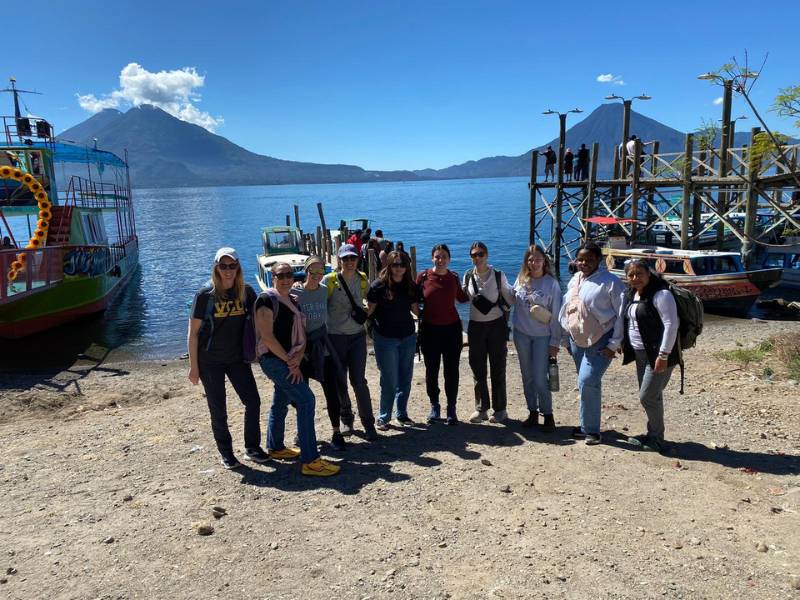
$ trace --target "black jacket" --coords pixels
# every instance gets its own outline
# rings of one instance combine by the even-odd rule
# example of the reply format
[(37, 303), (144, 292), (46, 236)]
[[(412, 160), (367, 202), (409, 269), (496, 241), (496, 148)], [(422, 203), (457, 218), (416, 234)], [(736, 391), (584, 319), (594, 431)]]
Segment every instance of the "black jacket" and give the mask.
[[(639, 300), (634, 301), (635, 290), (631, 287), (626, 291), (624, 316), (623, 365), (635, 360), (635, 352), (630, 342), (629, 335), (629, 322), (628, 309), (631, 304), (635, 302), (637, 306), (635, 314), (638, 327), (651, 368), (655, 366), (655, 361), (658, 355), (664, 330), (664, 325), (653, 302), (656, 292), (668, 288), (666, 282), (659, 277), (651, 275), (650, 281), (643, 291)], [(680, 364), (682, 360), (677, 336), (675, 343), (668, 357), (668, 365), (672, 366)]]

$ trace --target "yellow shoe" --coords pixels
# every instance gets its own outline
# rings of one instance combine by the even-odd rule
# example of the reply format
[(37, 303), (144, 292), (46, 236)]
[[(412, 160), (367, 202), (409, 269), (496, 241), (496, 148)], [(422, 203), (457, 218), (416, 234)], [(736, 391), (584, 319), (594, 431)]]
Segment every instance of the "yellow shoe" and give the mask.
[(300, 450), (293, 448), (285, 448), (278, 450), (269, 449), (269, 457), (276, 459), (294, 459), (300, 456)]
[(337, 474), (340, 470), (340, 466), (328, 462), (320, 458), (318, 458), (312, 462), (302, 465), (302, 475), (319, 476), (325, 477)]

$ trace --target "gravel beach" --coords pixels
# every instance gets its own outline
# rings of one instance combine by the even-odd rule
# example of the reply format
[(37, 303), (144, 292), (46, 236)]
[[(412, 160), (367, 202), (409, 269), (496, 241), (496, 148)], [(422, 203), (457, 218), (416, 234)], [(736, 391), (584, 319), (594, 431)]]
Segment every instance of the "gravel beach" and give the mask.
[[(69, 599), (190, 598), (427, 598), (800, 598), (800, 386), (779, 369), (729, 362), (718, 352), (753, 345), (779, 332), (800, 333), (800, 323), (708, 318), (705, 332), (687, 356), (686, 393), (680, 397), (677, 370), (666, 392), (668, 456), (637, 451), (622, 440), (645, 429), (644, 413), (638, 402), (634, 368), (615, 360), (604, 381), (604, 445), (589, 447), (568, 437), (578, 418), (575, 374), (565, 353), (560, 354), (562, 391), (554, 395), (557, 432), (550, 435), (520, 427), (526, 414), (516, 355), (508, 356), (509, 421), (503, 424), (395, 427), (372, 444), (354, 435), (346, 452), (336, 452), (326, 443), (331, 431), (317, 383), (317, 432), (323, 454), (342, 465), (341, 475), (326, 479), (301, 477), (297, 463), (274, 461), (229, 473), (219, 466), (202, 389), (188, 383), (186, 361), (133, 363), (81, 358), (65, 369), (0, 373), (0, 597)], [(412, 419), (423, 421), (428, 409), (422, 365), (416, 365), (409, 408)], [(464, 420), (472, 410), (472, 383), (465, 350), (462, 355), (459, 415)], [(230, 424), (237, 450), (242, 446), (242, 406), (229, 396)], [(264, 423), (272, 386), (258, 370)], [(378, 372), (370, 356), (367, 375), (375, 406), (378, 398)]]

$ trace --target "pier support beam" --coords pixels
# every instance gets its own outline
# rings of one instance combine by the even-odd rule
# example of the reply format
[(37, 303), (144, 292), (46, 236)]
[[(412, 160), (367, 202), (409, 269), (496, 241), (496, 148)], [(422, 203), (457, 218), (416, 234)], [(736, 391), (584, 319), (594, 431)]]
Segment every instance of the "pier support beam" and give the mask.
[(693, 134), (686, 134), (683, 173), (683, 191), (681, 209), (681, 249), (688, 249), (689, 241), (689, 229), (690, 201), (692, 193), (692, 166)]
[[(758, 170), (757, 165), (751, 164), (748, 170), (748, 182), (746, 188), (745, 221), (744, 226), (744, 234), (745, 238), (742, 247), (742, 257), (745, 268), (749, 270), (751, 266), (754, 252), (754, 245), (752, 240), (755, 230), (755, 226), (757, 215), (758, 196), (755, 185), (758, 175)], [(756, 127), (751, 129), (750, 146), (752, 149), (755, 136), (761, 132), (760, 128)]]
[(566, 114), (559, 114), (560, 131), (559, 138), (558, 168), (556, 194), (556, 217), (553, 225), (554, 257), (554, 264), (557, 278), (560, 280), (560, 266), (562, 235), (563, 195), (564, 171), (565, 138), (566, 126)]
[(536, 229), (537, 225), (536, 220), (536, 195), (537, 191), (536, 187), (538, 168), (538, 151), (534, 150), (531, 155), (531, 175), (529, 184), (530, 202), (530, 213), (529, 236), (529, 245), (535, 244)]

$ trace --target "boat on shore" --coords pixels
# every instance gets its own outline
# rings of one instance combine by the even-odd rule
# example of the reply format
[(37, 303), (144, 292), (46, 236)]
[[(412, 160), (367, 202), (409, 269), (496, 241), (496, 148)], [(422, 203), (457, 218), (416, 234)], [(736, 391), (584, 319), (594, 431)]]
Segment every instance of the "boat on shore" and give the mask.
[(646, 248), (624, 248), (611, 246), (604, 248), (607, 269), (618, 276), (623, 277), (625, 261), (636, 258), (644, 259), (657, 272), (676, 285), (690, 291), (701, 299), (707, 312), (727, 314), (742, 314), (747, 312), (763, 291), (778, 284), (782, 273), (782, 268), (769, 268), (750, 270), (744, 270), (739, 254), (732, 252), (685, 250), (658, 247)]
[(45, 119), (20, 116), (18, 108), (17, 91), (12, 80), (15, 103), (15, 116), (1, 117), (5, 139), (0, 141), (0, 228), (2, 232), (0, 251), (0, 338), (19, 338), (42, 331), (83, 316), (104, 311), (138, 267), (138, 245), (127, 161), (112, 153), (55, 139), (52, 126)]
[(800, 290), (800, 243), (782, 246), (768, 246), (764, 254), (761, 264), (762, 268), (783, 268), (782, 276), (779, 282), (779, 286), (795, 290)]

